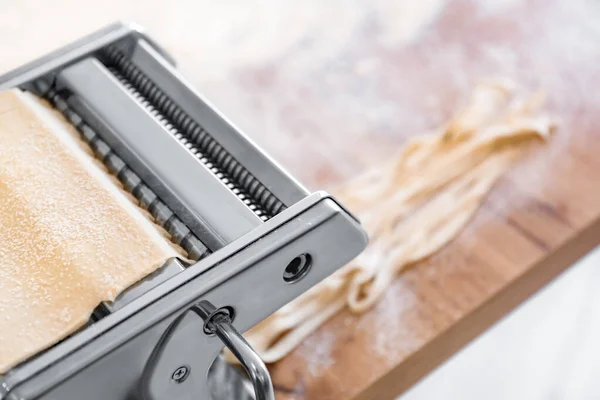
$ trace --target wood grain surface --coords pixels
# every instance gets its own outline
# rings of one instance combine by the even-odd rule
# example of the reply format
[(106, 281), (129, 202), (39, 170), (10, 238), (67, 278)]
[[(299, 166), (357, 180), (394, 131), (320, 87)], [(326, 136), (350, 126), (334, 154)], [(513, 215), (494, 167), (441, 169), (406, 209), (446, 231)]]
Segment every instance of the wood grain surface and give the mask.
[(406, 138), (440, 125), (465, 98), (476, 80), (493, 77), (509, 77), (530, 90), (541, 88), (547, 93), (549, 110), (561, 120), (557, 134), (546, 147), (533, 149), (526, 159), (501, 180), (467, 229), (444, 250), (400, 276), (374, 311), (358, 317), (342, 311), (288, 357), (271, 368), (279, 400), (324, 399), (390, 399), (395, 397), (598, 243), (600, 236), (600, 135), (600, 92), (596, 87), (600, 82), (600, 4), (591, 0), (423, 0), (303, 1), (253, 0), (160, 2), (106, 0), (100, 3), (70, 0), (53, 0), (51, 9), (43, 2), (26, 0), (18, 2), (0, 1), (0, 47), (7, 56), (0, 59), (0, 70), (6, 70), (117, 18), (131, 19), (143, 25), (179, 60), (182, 68), (219, 108), (311, 189), (330, 188), (394, 154)]

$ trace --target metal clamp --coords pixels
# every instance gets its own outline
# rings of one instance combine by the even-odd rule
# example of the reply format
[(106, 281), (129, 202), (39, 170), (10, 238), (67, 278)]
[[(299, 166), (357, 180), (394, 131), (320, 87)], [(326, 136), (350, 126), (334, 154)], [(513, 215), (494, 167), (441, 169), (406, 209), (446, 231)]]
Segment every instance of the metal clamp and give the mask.
[(233, 327), (232, 323), (234, 316), (233, 311), (228, 308), (224, 308), (216, 309), (210, 302), (203, 300), (193, 309), (204, 321), (204, 330), (207, 335), (217, 335), (221, 340), (238, 360), (248, 375), (254, 388), (255, 396), (256, 400), (275, 400), (273, 385), (267, 367), (259, 356), (237, 330)]

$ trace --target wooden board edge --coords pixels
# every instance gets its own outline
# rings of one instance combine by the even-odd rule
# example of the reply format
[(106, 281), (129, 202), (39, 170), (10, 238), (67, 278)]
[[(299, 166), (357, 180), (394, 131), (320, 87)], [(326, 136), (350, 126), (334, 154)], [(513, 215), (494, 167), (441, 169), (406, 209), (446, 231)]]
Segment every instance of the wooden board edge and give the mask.
[(408, 389), (426, 375), (449, 358), (536, 292), (542, 288), (575, 262), (600, 244), (600, 217), (597, 217), (591, 224), (568, 239), (562, 244), (546, 255), (521, 275), (492, 296), (478, 307), (425, 345), (353, 398), (353, 400), (376, 400), (394, 399)]

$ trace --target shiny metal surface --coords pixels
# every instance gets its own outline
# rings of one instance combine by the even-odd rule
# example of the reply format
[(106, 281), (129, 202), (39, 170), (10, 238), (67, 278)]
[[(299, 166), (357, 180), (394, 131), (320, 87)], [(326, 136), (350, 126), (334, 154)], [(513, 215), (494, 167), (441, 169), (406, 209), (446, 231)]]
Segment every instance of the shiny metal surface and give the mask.
[(174, 137), (170, 135), (166, 127), (149, 113), (115, 77), (95, 58), (87, 58), (59, 73), (57, 81), (59, 88), (65, 88), (74, 93), (78, 102), (72, 107), (93, 126), (109, 145), (146, 183), (184, 222), (213, 252), (262, 224), (261, 220), (186, 148)]
[(210, 392), (213, 400), (227, 400), (231, 399), (242, 400), (255, 400), (254, 389), (247, 376), (241, 367), (231, 365), (221, 355), (215, 359), (208, 372), (207, 379)]
[(258, 355), (237, 331), (234, 329), (229, 320), (220, 317), (219, 321), (215, 321), (216, 333), (225, 344), (238, 359), (249, 376), (254, 388), (256, 400), (275, 400), (273, 385), (267, 367)]
[(53, 80), (57, 71), (90, 55), (110, 44), (125, 39), (131, 39), (131, 44), (142, 38), (150, 43), (159, 54), (170, 64), (176, 64), (172, 57), (150, 38), (145, 35), (142, 28), (132, 23), (116, 22), (103, 28), (47, 55), (0, 76), (0, 91), (15, 87), (22, 87), (37, 92), (35, 83), (38, 78), (44, 77), (44, 81), (49, 82)]
[(196, 120), (201, 121), (204, 128), (218, 139), (220, 145), (288, 207), (305, 197), (309, 191), (257, 146), (217, 109), (200, 93), (196, 90), (183, 75), (166, 60), (162, 58), (151, 44), (142, 39), (138, 41), (133, 50), (132, 59), (144, 74), (154, 82), (190, 116)]
[[(239, 361), (248, 375), (253, 386), (256, 400), (275, 400), (273, 385), (268, 370), (266, 366), (259, 356), (246, 341), (238, 331), (232, 326), (232, 314), (226, 309), (219, 309), (215, 310), (213, 305), (205, 301), (201, 301), (196, 308), (200, 310), (205, 321), (205, 330), (208, 329), (210, 334), (216, 334), (230, 351)], [(218, 313), (223, 310), (224, 312)]]
[[(0, 78), (0, 87), (17, 86), (40, 94), (50, 88), (61, 93), (78, 116), (70, 121), (77, 127), (82, 121), (94, 128), (98, 143), (107, 143), (126, 165), (132, 169), (192, 231), (213, 233), (215, 252), (190, 265), (173, 265), (165, 275), (158, 274), (155, 281), (139, 285), (107, 315), (63, 341), (13, 369), (0, 378), (4, 398), (12, 400), (62, 400), (71, 398), (133, 400), (197, 400), (199, 393), (203, 398), (251, 400), (253, 396), (236, 369), (224, 364), (219, 356), (225, 342), (240, 357), (261, 399), (272, 400), (273, 392), (266, 368), (237, 333), (245, 331), (312, 287), (357, 255), (366, 245), (367, 239), (357, 220), (325, 192), (319, 192), (309, 195), (259, 149), (205, 103), (198, 117), (203, 126), (210, 126), (215, 140), (230, 143), (229, 153), (238, 155), (254, 171), (270, 171), (265, 177), (265, 187), (288, 202), (285, 209), (263, 223), (250, 211), (248, 220), (229, 211), (242, 208), (224, 206), (240, 200), (197, 160), (189, 157), (187, 151), (126, 89), (98, 59), (105, 47), (117, 43), (126, 54), (131, 54), (142, 37), (146, 47), (154, 45), (141, 34), (125, 26), (114, 26)], [(236, 314), (232, 321), (220, 321), (214, 335), (204, 334), (204, 322), (197, 310), (200, 301), (230, 307)], [(292, 285), (284, 280), (286, 266), (301, 254), (311, 254), (313, 266)], [(157, 64), (172, 72), (171, 59), (156, 48), (149, 52), (137, 52), (136, 64), (148, 56), (160, 58), (158, 63), (142, 62), (153, 67), (145, 70), (160, 75)], [(156, 82), (169, 88), (169, 96), (188, 86), (176, 84), (180, 75), (168, 74)], [(195, 92), (186, 90), (184, 98), (188, 108), (194, 103)], [(220, 384), (218, 377), (229, 377), (229, 383)]]

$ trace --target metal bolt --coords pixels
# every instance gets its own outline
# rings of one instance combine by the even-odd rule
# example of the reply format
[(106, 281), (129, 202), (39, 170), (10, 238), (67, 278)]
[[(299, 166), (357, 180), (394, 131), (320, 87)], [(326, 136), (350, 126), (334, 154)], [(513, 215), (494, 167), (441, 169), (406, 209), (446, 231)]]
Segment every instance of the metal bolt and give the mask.
[(189, 375), (191, 369), (185, 366), (181, 366), (175, 370), (172, 375), (172, 379), (177, 383), (181, 383), (185, 381)]

